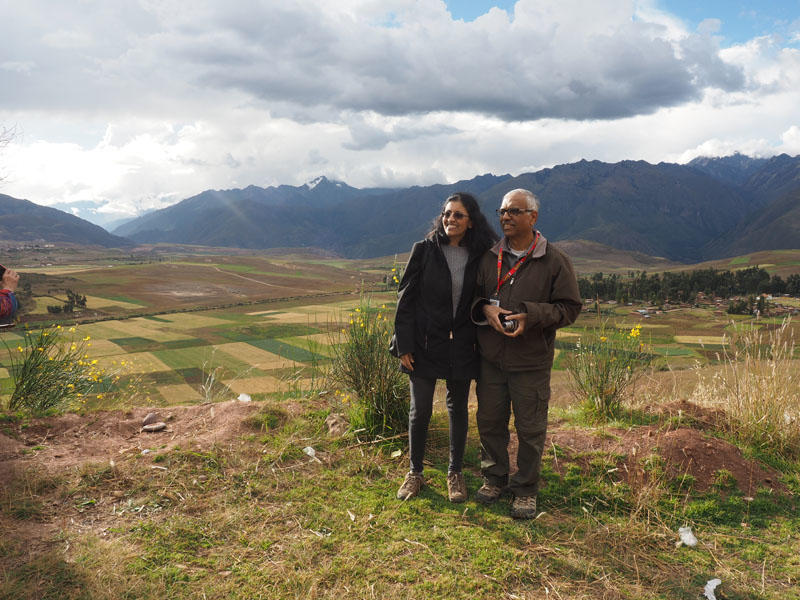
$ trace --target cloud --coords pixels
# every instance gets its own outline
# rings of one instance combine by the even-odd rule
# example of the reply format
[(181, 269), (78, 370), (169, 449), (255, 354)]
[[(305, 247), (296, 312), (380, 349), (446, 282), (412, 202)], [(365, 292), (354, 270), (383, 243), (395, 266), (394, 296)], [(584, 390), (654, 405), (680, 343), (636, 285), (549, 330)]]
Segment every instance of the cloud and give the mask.
[[(320, 3), (311, 1), (222, 3), (198, 0), (186, 11), (181, 0), (142, 3), (118, 12), (100, 9), (105, 3), (87, 2), (99, 11), (87, 10), (85, 0), (69, 12), (67, 2), (53, 16), (67, 20), (54, 29), (36, 10), (39, 3), (33, 0), (0, 27), (0, 37), (8, 34), (18, 56), (8, 62), (41, 65), (35, 80), (21, 72), (7, 81), (17, 91), (0, 94), (0, 105), (9, 108), (25, 105), (69, 110), (89, 106), (121, 111), (137, 106), (141, 110), (169, 110), (234, 90), (266, 106), (279, 102), (298, 109), (321, 108), (331, 111), (368, 111), (387, 116), (409, 115), (438, 111), (465, 111), (491, 115), (510, 121), (546, 118), (610, 119), (646, 113), (698, 99), (708, 86), (729, 90), (740, 88), (743, 80), (738, 66), (724, 62), (712, 37), (706, 33), (687, 33), (676, 39), (674, 28), (634, 15), (632, 2), (586, 2), (578, 0), (518, 0), (512, 17), (497, 9), (470, 23), (453, 20), (440, 0), (417, 1)], [(12, 29), (29, 29), (24, 39)]]
[(417, 121), (406, 118), (383, 119), (378, 115), (366, 115), (358, 114), (349, 119), (348, 126), (352, 141), (343, 143), (343, 147), (350, 150), (381, 150), (388, 144), (392, 142), (399, 142), (421, 138), (434, 138), (439, 136), (456, 134), (461, 133), (458, 129), (430, 118), (423, 117)]

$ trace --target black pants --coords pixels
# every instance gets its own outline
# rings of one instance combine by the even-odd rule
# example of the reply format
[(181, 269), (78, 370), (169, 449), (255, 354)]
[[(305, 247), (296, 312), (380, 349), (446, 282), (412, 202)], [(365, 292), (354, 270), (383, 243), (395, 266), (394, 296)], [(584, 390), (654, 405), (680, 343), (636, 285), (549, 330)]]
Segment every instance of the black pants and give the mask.
[[(482, 358), (480, 376), (477, 386), (478, 409), (477, 422), (482, 448), (481, 466), (484, 477), (492, 484), (502, 487), (508, 484), (511, 491), (517, 496), (536, 495), (539, 490), (541, 461), (545, 442), (550, 394), (550, 368), (530, 371), (514, 372), (503, 371)], [(517, 472), (509, 479), (509, 457), (508, 452), (510, 415), (512, 410), (519, 443), (517, 459)]]
[[(429, 425), (431, 417), (436, 379), (416, 376), (411, 373), (410, 378), (411, 400), (409, 418), (409, 439), (411, 471), (419, 473), (423, 472), (423, 460)], [(449, 415), (449, 437), (450, 441), (449, 472), (461, 472), (468, 428), (468, 399), (470, 380), (446, 380), (446, 403)]]

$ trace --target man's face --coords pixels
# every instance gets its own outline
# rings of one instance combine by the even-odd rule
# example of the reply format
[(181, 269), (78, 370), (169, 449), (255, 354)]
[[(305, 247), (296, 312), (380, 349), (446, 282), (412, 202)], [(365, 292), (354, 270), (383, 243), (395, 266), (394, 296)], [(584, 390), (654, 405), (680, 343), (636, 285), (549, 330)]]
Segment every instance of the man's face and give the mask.
[[(503, 201), (501, 205), (500, 209), (510, 209), (510, 212), (505, 212), (500, 218), (500, 223), (503, 234), (507, 237), (512, 238), (519, 236), (525, 237), (532, 231), (538, 217), (538, 213), (529, 211), (525, 197), (521, 195), (517, 194)], [(513, 215), (514, 209), (521, 211), (519, 215)]]

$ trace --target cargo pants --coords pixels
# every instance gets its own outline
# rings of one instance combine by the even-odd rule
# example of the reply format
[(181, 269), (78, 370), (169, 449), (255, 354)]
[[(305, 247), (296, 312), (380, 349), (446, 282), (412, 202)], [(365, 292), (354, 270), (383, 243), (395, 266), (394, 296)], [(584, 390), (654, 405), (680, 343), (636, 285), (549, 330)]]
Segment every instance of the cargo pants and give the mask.
[[(481, 468), (483, 476), (490, 484), (502, 487), (508, 485), (514, 496), (535, 496), (538, 492), (542, 457), (546, 435), (550, 390), (550, 368), (525, 371), (504, 371), (482, 358), (480, 375), (476, 387), (478, 403), (477, 423), (481, 444)], [(508, 451), (510, 414), (512, 410), (519, 443), (517, 459), (517, 472), (509, 479), (510, 468)]]

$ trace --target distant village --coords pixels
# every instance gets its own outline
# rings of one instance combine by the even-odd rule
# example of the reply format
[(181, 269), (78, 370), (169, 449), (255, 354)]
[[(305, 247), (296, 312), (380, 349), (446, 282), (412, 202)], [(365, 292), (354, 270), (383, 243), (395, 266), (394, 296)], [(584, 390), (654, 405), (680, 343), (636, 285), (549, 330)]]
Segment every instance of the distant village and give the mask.
[[(781, 317), (792, 316), (800, 314), (800, 300), (788, 294), (777, 296), (762, 294), (755, 297), (735, 296), (724, 298), (717, 296), (711, 296), (699, 291), (694, 302), (671, 303), (667, 301), (658, 305), (646, 305), (640, 308), (633, 308), (630, 313), (646, 319), (681, 309), (700, 308), (710, 310), (717, 316), (722, 316), (726, 314), (752, 314), (755, 318), (766, 317)], [(597, 312), (599, 305), (616, 307), (621, 303), (614, 300), (601, 300), (586, 298), (584, 301), (583, 312)], [(748, 310), (732, 313), (731, 306), (745, 306)], [(625, 306), (634, 306), (633, 302), (626, 302)]]

